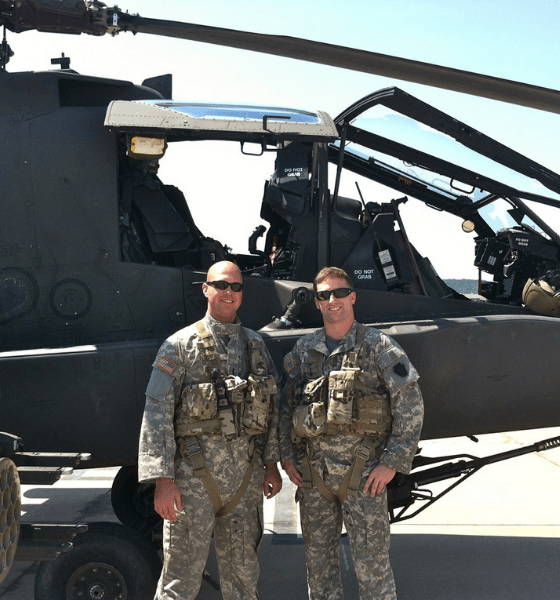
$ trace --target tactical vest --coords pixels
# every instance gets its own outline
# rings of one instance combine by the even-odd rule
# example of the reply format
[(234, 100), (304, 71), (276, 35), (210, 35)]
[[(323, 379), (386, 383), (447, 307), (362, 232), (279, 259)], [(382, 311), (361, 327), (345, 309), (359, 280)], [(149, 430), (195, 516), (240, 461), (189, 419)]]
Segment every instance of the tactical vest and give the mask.
[(273, 412), (273, 398), (277, 391), (276, 380), (269, 372), (263, 353), (263, 343), (259, 340), (249, 340), (244, 329), (240, 328), (244, 351), (248, 348), (250, 368), (250, 373), (246, 379), (236, 376), (224, 374), (218, 350), (212, 335), (207, 329), (202, 320), (194, 324), (198, 334), (197, 346), (199, 353), (199, 360), (204, 363), (203, 376), (204, 381), (183, 388), (175, 422), (177, 438), (205, 433), (210, 434), (221, 434), (227, 439), (255, 435), (266, 432)]
[[(316, 488), (330, 501), (343, 504), (348, 495), (356, 496), (362, 489), (362, 475), (366, 462), (374, 456), (380, 457), (383, 451), (384, 441), (390, 436), (392, 420), (388, 393), (380, 394), (365, 382), (362, 368), (363, 358), (363, 340), (368, 328), (358, 323), (356, 333), (356, 346), (344, 355), (340, 371), (333, 371), (328, 375), (308, 381), (296, 398), (296, 407), (293, 414), (293, 426), (292, 433), (294, 442), (305, 442), (305, 451), (301, 458), (303, 488)], [(352, 451), (352, 461), (336, 493), (328, 488), (310, 458), (314, 453), (312, 438), (333, 435), (340, 432), (355, 434), (358, 439)], [(302, 366), (303, 378), (322, 371), (322, 355), (314, 354)]]
[[(363, 341), (367, 328), (358, 323), (355, 348), (344, 355), (340, 371), (332, 371), (329, 375), (310, 380), (302, 388), (293, 413), (293, 438), (296, 443), (299, 438), (311, 438), (322, 436), (334, 435), (340, 432), (353, 434), (379, 441), (386, 439), (390, 434), (392, 421), (389, 397), (388, 393), (381, 394), (367, 385), (364, 379), (362, 368), (363, 358)], [(317, 354), (302, 366), (304, 378), (311, 373), (322, 372), (322, 356)]]

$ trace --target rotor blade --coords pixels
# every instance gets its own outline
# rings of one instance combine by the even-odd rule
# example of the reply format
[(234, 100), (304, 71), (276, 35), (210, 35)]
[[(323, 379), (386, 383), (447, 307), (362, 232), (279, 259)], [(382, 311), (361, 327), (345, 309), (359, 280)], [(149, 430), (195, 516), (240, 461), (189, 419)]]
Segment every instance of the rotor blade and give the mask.
[(387, 55), (293, 37), (253, 33), (214, 27), (147, 18), (118, 12), (121, 19), (119, 25), (122, 30), (154, 34), (231, 47), (296, 59), (412, 82), (560, 114), (560, 91), (514, 81)]

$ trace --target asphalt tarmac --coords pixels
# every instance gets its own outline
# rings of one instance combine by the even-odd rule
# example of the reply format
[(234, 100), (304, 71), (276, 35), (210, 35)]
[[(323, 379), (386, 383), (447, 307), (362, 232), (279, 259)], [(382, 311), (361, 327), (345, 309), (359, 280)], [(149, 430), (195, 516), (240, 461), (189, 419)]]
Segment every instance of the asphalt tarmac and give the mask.
[[(543, 453), (534, 453), (485, 467), (414, 518), (393, 525), (391, 553), (399, 600), (560, 600), (560, 447)], [(265, 501), (265, 535), (260, 549), (262, 574), (259, 593), (262, 600), (303, 600), (307, 597), (303, 546), (292, 485), (286, 480), (284, 488), (275, 500)], [(116, 520), (110, 507), (110, 488), (117, 468), (76, 471), (53, 486), (24, 486), (22, 497), (25, 522), (87, 522)], [(560, 428), (549, 429), (481, 436), (478, 443), (461, 438), (422, 443), (423, 454), (429, 456), (466, 454), (485, 456), (514, 449), (559, 435)], [(34, 600), (34, 578), (39, 563), (14, 563), (7, 579), (0, 587), (1, 600)], [(341, 560), (346, 600), (357, 600), (358, 596), (347, 539), (341, 538)], [(214, 559), (211, 555), (206, 575), (197, 600), (221, 599)], [(437, 494), (442, 490), (442, 484), (433, 484), (430, 489)]]

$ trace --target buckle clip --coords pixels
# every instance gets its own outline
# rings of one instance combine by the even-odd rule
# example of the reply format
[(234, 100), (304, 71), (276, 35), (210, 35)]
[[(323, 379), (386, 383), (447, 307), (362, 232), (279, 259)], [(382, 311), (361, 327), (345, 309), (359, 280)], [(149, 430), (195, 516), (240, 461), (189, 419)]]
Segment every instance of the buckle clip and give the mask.
[(188, 442), (186, 445), (186, 451), (187, 457), (188, 459), (192, 459), (200, 455), (202, 452), (201, 448), (198, 442), (199, 441), (195, 441), (189, 444)]
[(355, 453), (355, 457), (363, 459), (361, 460), (367, 461), (370, 457), (373, 445), (369, 442), (363, 441), (356, 446)]

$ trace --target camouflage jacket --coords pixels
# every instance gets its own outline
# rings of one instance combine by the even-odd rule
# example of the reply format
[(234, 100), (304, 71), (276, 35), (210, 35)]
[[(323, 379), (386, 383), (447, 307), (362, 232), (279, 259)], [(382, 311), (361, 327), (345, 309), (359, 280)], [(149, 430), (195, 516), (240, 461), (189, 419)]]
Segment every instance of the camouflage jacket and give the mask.
[[(176, 418), (179, 412), (183, 389), (187, 386), (208, 382), (208, 365), (202, 360), (197, 342), (199, 337), (195, 327), (191, 325), (174, 334), (163, 343), (153, 364), (153, 371), (146, 393), (146, 400), (140, 438), (138, 474), (139, 481), (151, 481), (161, 477), (178, 478), (182, 459), (176, 439)], [(251, 366), (248, 346), (250, 341), (256, 342), (266, 363), (269, 374), (277, 378), (276, 370), (262, 339), (257, 333), (241, 326), (239, 320), (234, 323), (225, 323), (215, 320), (207, 313), (204, 319), (205, 327), (212, 335), (218, 353), (222, 374), (244, 378), (248, 376)], [(266, 464), (279, 461), (277, 432), (278, 418), (278, 401), (275, 397), (271, 422), (267, 433), (257, 436), (264, 447), (262, 461)], [(213, 446), (221, 440), (220, 435), (196, 434), (203, 448), (206, 441)], [(235, 440), (234, 445), (245, 444), (249, 447), (249, 440)], [(238, 455), (238, 449), (232, 455)]]
[[(361, 365), (362, 375), (368, 387), (378, 394), (386, 394), (390, 403), (392, 420), (391, 433), (385, 441), (381, 464), (403, 473), (409, 473), (420, 435), (423, 421), (423, 401), (417, 381), (419, 376), (402, 349), (393, 339), (374, 328), (368, 327), (363, 340)], [(292, 440), (292, 417), (295, 404), (304, 400), (297, 391), (309, 381), (340, 369), (344, 355), (356, 347), (357, 321), (331, 354), (327, 348), (324, 328), (300, 338), (291, 352), (285, 357), (282, 390), (279, 430), (281, 461), (295, 459), (297, 467), (299, 461), (297, 456), (305, 451), (303, 443), (295, 444)], [(323, 455), (323, 467), (336, 476), (343, 476), (352, 459), (351, 452), (357, 441), (355, 434), (338, 433), (334, 435), (323, 435), (312, 440), (314, 450), (317, 456)], [(378, 462), (375, 458), (366, 464), (366, 471), (371, 471)]]

